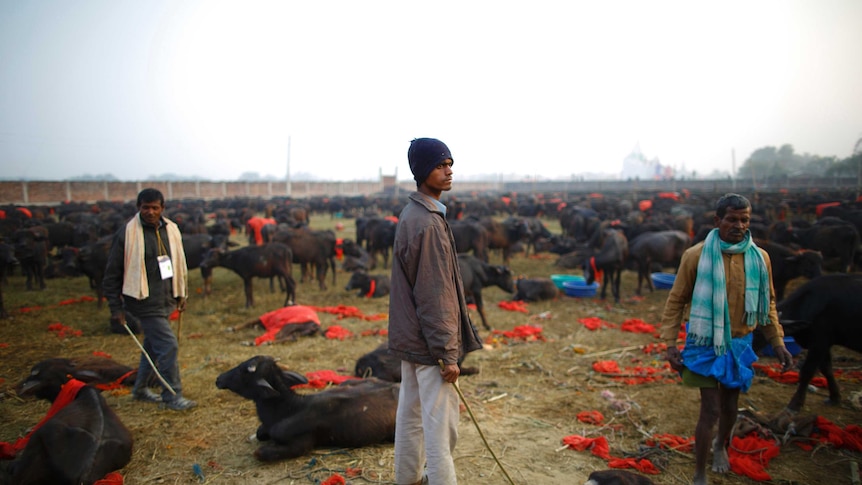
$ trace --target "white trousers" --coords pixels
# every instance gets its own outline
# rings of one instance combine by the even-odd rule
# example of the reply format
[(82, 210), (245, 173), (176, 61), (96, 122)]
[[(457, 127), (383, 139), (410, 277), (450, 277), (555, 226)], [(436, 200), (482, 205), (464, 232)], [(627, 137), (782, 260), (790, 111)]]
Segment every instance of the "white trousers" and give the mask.
[(422, 479), (423, 471), (427, 473), (429, 485), (456, 485), (457, 480), (452, 454), (455, 448), (458, 436), (457, 426), (459, 421), (459, 398), (457, 392), (452, 385), (443, 380), (439, 367), (415, 364), (405, 361), (401, 361), (402, 376), (396, 422), (395, 441), (395, 482), (400, 485), (414, 484)]

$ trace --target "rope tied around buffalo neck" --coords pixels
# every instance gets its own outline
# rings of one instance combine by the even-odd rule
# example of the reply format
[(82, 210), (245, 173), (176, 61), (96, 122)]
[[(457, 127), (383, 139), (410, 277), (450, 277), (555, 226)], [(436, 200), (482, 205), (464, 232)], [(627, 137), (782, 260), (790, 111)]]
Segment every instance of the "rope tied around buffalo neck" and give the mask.
[[(500, 461), (490, 446), (475, 417), (471, 409), (456, 380), (456, 382), (451, 383), (456, 390), (461, 401), (464, 405), (476, 429), (486, 448), (492, 456), (494, 460), (510, 484), (515, 485), (513, 481)], [(438, 359), (438, 363), (442, 369), (446, 367), (442, 359)]]

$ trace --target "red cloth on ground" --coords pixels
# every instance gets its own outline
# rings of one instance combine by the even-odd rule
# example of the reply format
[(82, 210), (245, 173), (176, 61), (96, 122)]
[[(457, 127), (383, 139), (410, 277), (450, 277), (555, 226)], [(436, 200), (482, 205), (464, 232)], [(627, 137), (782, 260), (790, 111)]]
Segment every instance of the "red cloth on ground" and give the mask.
[(345, 485), (346, 483), (345, 479), (337, 473), (335, 473), (325, 480), (326, 481), (321, 482), (321, 485)]
[(345, 340), (345, 339), (353, 336), (353, 333), (347, 329), (337, 325), (333, 325), (328, 328), (325, 332), (326, 338), (331, 339)]
[(613, 374), (622, 372), (617, 361), (611, 360), (606, 361), (597, 361), (592, 364), (593, 370), (600, 373), (606, 373)]
[(85, 383), (76, 379), (71, 379), (62, 386), (60, 391), (46, 414), (31, 430), (27, 435), (17, 440), (12, 444), (4, 442), (0, 443), (0, 459), (14, 459), (18, 452), (24, 449), (33, 433), (42, 426), (58, 412), (74, 400), (81, 388), (85, 386)]
[(647, 323), (640, 319), (635, 318), (624, 321), (621, 326), (621, 331), (637, 333), (652, 333), (656, 331), (656, 326), (652, 324)]
[(811, 436), (818, 439), (822, 442), (827, 442), (831, 443), (838, 448), (846, 448), (855, 451), (862, 451), (862, 428), (858, 425), (851, 425), (841, 428), (822, 416), (818, 416), (815, 425), (815, 431)]
[(578, 413), (576, 417), (579, 421), (584, 423), (591, 424), (602, 425), (604, 420), (604, 416), (600, 412), (595, 410), (589, 411), (583, 411)]
[(605, 321), (598, 317), (586, 317), (578, 319), (578, 322), (583, 324), (586, 328), (593, 331), (597, 330), (602, 327), (609, 328), (616, 328), (615, 324)]
[(274, 340), (279, 331), (286, 325), (313, 322), (320, 326), (319, 316), (312, 306), (294, 305), (285, 307), (263, 314), (259, 318), (266, 331), (264, 334), (255, 339), (255, 345), (260, 345), (265, 342)]
[(651, 474), (659, 474), (660, 472), (649, 459), (621, 458), (612, 458), (608, 463), (609, 468), (623, 469), (630, 468), (634, 468), (642, 473)]
[(515, 311), (524, 313), (528, 313), (527, 303), (523, 301), (502, 301), (498, 303), (498, 307), (510, 311)]
[(562, 440), (564, 444), (577, 451), (583, 451), (589, 449), (593, 455), (600, 457), (606, 460), (612, 459), (609, 452), (609, 445), (606, 438), (603, 435), (595, 438), (588, 438), (577, 435), (571, 435), (563, 438)]
[(752, 432), (742, 438), (736, 437), (732, 438), (728, 452), (731, 469), (736, 475), (744, 475), (758, 481), (767, 481), (772, 479), (766, 469), (770, 460), (778, 456), (780, 449), (775, 441), (760, 438), (756, 433)]

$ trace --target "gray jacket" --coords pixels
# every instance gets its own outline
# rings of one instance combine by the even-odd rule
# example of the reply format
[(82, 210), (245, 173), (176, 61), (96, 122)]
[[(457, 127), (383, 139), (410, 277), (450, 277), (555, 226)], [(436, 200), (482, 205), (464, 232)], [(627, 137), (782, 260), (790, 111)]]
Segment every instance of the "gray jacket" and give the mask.
[(454, 239), (450, 228), (442, 212), (425, 195), (415, 192), (410, 194), (408, 203), (399, 216), (393, 251), (389, 319), (389, 352), (402, 360), (424, 365), (438, 365), (438, 358), (446, 364), (461, 362), (467, 353), (482, 348), (482, 342), (475, 327), (469, 319)]

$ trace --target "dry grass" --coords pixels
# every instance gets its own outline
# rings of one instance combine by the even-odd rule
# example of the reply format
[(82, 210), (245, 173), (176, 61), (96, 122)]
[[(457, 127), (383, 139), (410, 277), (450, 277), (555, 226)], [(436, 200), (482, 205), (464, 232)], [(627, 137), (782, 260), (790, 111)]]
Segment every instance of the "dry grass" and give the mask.
[[(480, 368), (480, 375), (462, 378), (461, 386), (487, 439), (513, 479), (521, 484), (582, 483), (591, 470), (606, 468), (604, 461), (585, 452), (561, 449), (561, 439), (566, 435), (606, 436), (616, 457), (637, 454), (646, 432), (692, 436), (698, 409), (697, 392), (672, 384), (623, 385), (590, 369), (595, 359), (616, 359), (623, 368), (637, 358), (644, 365), (660, 364), (660, 357), (646, 355), (639, 350), (622, 350), (591, 358), (589, 354), (654, 342), (652, 336), (609, 329), (589, 332), (577, 319), (592, 315), (617, 324), (632, 317), (656, 324), (667, 292), (657, 291), (641, 301), (630, 300), (636, 282), (635, 273), (625, 272), (623, 284), (624, 304), (614, 305), (597, 300), (561, 297), (553, 301), (529, 304), (529, 314), (504, 311), (495, 304), (509, 297), (501, 289), (489, 288), (484, 291), (488, 317), (493, 327), (506, 330), (531, 322), (542, 324), (547, 342), (497, 343), (471, 355), (466, 363)], [(261, 332), (253, 329), (228, 334), (224, 330), (280, 306), (284, 297), (269, 290), (267, 281), (255, 281), (255, 308), (245, 309), (240, 278), (228, 270), (216, 269), (213, 296), (194, 295), (183, 320), (180, 362), (185, 395), (199, 402), (199, 408), (183, 413), (159, 410), (155, 405), (137, 403), (124, 393), (105, 394), (136, 439), (133, 460), (123, 471), (127, 483), (200, 483), (192, 468), (199, 464), (208, 483), (319, 483), (337, 471), (343, 475), (349, 467), (363, 472), (349, 483), (393, 483), (392, 444), (349, 450), (321, 450), (309, 456), (272, 464), (258, 463), (252, 456), (255, 445), (246, 441), (259, 424), (252, 403), (214, 386), (215, 376), (256, 354), (271, 354), (300, 373), (325, 369), (351, 374), (356, 358), (380, 344), (382, 336), (359, 337), (362, 331), (386, 328), (387, 321), (339, 320), (329, 313), (320, 313), (323, 329), (336, 324), (350, 329), (357, 337), (344, 341), (313, 337), (291, 343), (259, 347), (242, 346)], [(48, 291), (23, 292), (23, 279), (13, 275), (3, 293), (13, 319), (0, 321), (0, 384), (4, 391), (26, 376), (34, 362), (53, 356), (85, 356), (97, 351), (109, 353), (116, 361), (136, 365), (139, 351), (129, 336), (108, 333), (108, 310), (91, 302), (57, 306), (58, 302), (91, 294), (85, 278), (48, 281)], [(788, 444), (770, 467), (774, 483), (848, 483), (848, 463), (860, 455), (826, 448), (810, 453)], [(481, 441), (467, 414), (463, 413), (456, 459), (460, 483), (507, 483)], [(342, 272), (326, 292), (307, 282), (298, 286), (298, 303), (316, 306), (355, 305), (366, 314), (388, 312), (388, 299), (362, 299), (342, 289), (348, 278)], [(43, 416), (49, 403), (18, 400), (7, 395), (0, 403), (0, 440), (12, 441)], [(779, 411), (789, 399), (794, 388), (759, 377), (740, 403), (766, 413)], [(683, 454), (658, 454), (651, 458), (664, 472), (651, 478), (662, 484), (687, 483), (693, 469), (693, 457)], [(841, 425), (861, 422), (861, 413), (846, 406), (831, 409), (820, 404), (824, 393), (810, 394), (805, 412), (821, 414)], [(541, 277), (554, 273), (553, 258), (528, 259), (518, 255), (510, 262), (514, 273)], [(635, 405), (629, 412), (616, 415), (599, 393), (606, 389)], [(574, 416), (585, 410), (600, 410), (609, 422), (603, 427), (579, 423)], [(84, 336), (61, 339), (46, 330), (55, 321), (82, 331)], [(860, 367), (859, 355), (839, 350), (836, 367)], [(712, 484), (750, 484), (751, 480), (731, 474), (711, 477)], [(841, 381), (845, 397), (862, 388), (859, 381)], [(335, 221), (325, 218), (312, 218), (312, 228), (332, 227)], [(197, 270), (189, 278), (193, 292), (202, 286)], [(353, 237), (352, 221), (346, 221), (342, 237)], [(554, 221), (545, 221), (554, 233), (560, 230)], [(20, 308), (42, 307), (24, 314)], [(544, 311), (549, 318), (537, 319)]]

